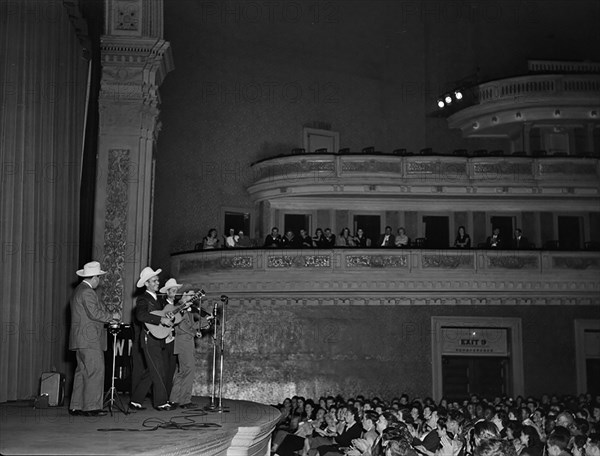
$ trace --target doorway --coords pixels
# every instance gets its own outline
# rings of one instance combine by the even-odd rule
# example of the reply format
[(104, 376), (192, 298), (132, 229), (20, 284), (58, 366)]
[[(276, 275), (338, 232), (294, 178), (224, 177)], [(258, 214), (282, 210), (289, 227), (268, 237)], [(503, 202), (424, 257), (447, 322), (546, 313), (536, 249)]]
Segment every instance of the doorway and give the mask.
[(423, 216), (423, 221), (425, 228), (426, 248), (434, 248), (445, 249), (449, 248), (449, 217), (445, 216)]
[(558, 232), (559, 248), (567, 250), (577, 250), (581, 248), (581, 221), (580, 217), (574, 216), (557, 216)]
[(510, 216), (492, 216), (490, 219), (491, 223), (490, 236), (494, 228), (500, 228), (500, 238), (503, 246), (508, 246), (511, 244), (513, 236), (514, 228), (514, 217)]
[(284, 231), (280, 234), (284, 235), (288, 231), (292, 231), (296, 236), (300, 236), (300, 230), (305, 229), (309, 234), (311, 231), (311, 216), (307, 214), (284, 214)]
[(503, 396), (507, 394), (508, 388), (507, 382), (508, 376), (508, 358), (504, 357), (462, 356), (442, 356), (442, 395), (451, 400), (461, 400), (473, 394), (488, 397)]
[(226, 237), (229, 233), (229, 229), (234, 229), (237, 234), (241, 229), (248, 236), (250, 232), (250, 214), (241, 212), (232, 212), (226, 211), (224, 214), (224, 227), (223, 232)]

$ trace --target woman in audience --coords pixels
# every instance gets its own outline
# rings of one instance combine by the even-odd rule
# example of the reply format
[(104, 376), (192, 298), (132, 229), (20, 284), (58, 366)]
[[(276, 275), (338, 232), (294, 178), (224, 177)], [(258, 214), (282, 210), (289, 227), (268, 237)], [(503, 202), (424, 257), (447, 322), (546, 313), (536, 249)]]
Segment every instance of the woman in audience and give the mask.
[(354, 238), (350, 235), (350, 231), (349, 228), (345, 227), (340, 233), (335, 242), (336, 247), (355, 247), (355, 243)]
[(457, 235), (455, 239), (454, 247), (457, 248), (463, 248), (467, 249), (471, 247), (471, 240), (469, 235), (467, 234), (464, 226), (459, 226)]
[(396, 236), (394, 241), (395, 245), (395, 247), (400, 248), (405, 248), (409, 247), (410, 241), (409, 237), (406, 234), (404, 226), (397, 229), (397, 236)]
[(207, 237), (206, 235), (203, 239), (203, 248), (204, 250), (211, 249), (215, 249), (219, 247), (220, 242), (218, 238), (218, 234), (216, 229), (214, 228), (213, 228), (208, 231)]
[(535, 427), (528, 425), (524, 425), (522, 428), (521, 435), (520, 439), (523, 447), (519, 455), (522, 456), (542, 456), (543, 452), (544, 446), (540, 439), (539, 434)]
[(325, 247), (324, 236), (323, 230), (321, 228), (317, 228), (315, 232), (315, 234), (312, 239), (313, 243), (314, 248), (323, 248)]

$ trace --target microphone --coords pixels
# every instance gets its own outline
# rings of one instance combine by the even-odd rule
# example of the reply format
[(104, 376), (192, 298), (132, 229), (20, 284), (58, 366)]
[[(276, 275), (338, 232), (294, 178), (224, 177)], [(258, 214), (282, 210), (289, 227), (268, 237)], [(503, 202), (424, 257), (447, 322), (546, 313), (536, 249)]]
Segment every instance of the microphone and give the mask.
[(228, 301), (228, 296), (224, 295), (221, 295), (221, 301), (224, 302)]

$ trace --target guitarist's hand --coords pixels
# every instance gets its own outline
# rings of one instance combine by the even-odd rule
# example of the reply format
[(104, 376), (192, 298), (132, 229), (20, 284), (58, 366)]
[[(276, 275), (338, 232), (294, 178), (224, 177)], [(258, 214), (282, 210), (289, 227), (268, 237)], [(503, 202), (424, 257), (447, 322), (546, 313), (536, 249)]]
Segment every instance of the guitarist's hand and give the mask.
[(203, 336), (201, 331), (197, 331), (195, 336), (197, 337), (195, 338), (202, 338), (202, 336)]
[(170, 319), (166, 317), (161, 317), (161, 319), (160, 321), (163, 326), (167, 326), (171, 327), (173, 325), (171, 319)]
[(195, 294), (192, 290), (188, 290), (190, 291), (185, 292), (182, 297), (181, 299), (181, 303), (185, 303), (189, 301), (191, 296), (192, 296)]

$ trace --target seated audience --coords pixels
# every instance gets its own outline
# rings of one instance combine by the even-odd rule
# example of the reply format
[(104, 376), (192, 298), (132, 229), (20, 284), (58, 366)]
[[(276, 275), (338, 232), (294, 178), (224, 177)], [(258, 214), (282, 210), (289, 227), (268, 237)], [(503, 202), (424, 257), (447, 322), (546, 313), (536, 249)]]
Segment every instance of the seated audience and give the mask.
[(220, 240), (219, 242), (217, 230), (213, 228), (209, 230), (208, 234), (203, 239), (203, 244), (202, 248), (205, 250), (210, 249), (215, 249), (219, 247)]
[(264, 244), (265, 249), (266, 248), (281, 248), (282, 246), (282, 239), (277, 227), (273, 227), (270, 234), (266, 236)]
[(371, 247), (371, 239), (367, 238), (362, 228), (358, 228), (356, 233), (354, 237), (354, 242), (357, 247), (362, 248), (366, 248)]
[(492, 235), (487, 238), (486, 244), (487, 248), (495, 249), (499, 249), (502, 248), (502, 241), (500, 237), (500, 229), (496, 227), (494, 229), (493, 227)]
[(239, 230), (237, 237), (237, 246), (241, 248), (248, 248), (252, 246), (252, 242), (250, 238), (246, 236), (243, 230)]
[(397, 232), (397, 236), (395, 238), (394, 243), (396, 247), (401, 248), (406, 248), (410, 246), (410, 240), (408, 236), (407, 236), (404, 228), (400, 227)]
[(512, 241), (512, 248), (517, 250), (522, 249), (530, 249), (530, 244), (528, 240), (525, 236), (522, 235), (522, 230), (518, 228), (517, 228), (514, 233), (514, 237)]
[(230, 227), (228, 236), (225, 237), (225, 241), (224, 244), (225, 248), (235, 248), (239, 245), (238, 244), (239, 237), (235, 234), (235, 229), (231, 228)]
[(330, 228), (326, 228), (324, 232), (323, 242), (323, 246), (326, 248), (331, 248), (335, 247), (336, 239), (336, 237), (332, 232)]
[(285, 235), (282, 239), (281, 246), (284, 248), (299, 248), (301, 244), (300, 238), (296, 236), (295, 235), (292, 230), (288, 230)]
[(392, 229), (390, 226), (386, 226), (385, 231), (380, 237), (376, 247), (387, 247), (387, 248), (396, 246), (395, 245), (395, 238), (393, 234), (392, 233)]
[(304, 248), (309, 248), (313, 247), (313, 243), (312, 239), (308, 233), (305, 229), (301, 229), (300, 232), (300, 239), (301, 247)]
[(471, 240), (469, 235), (467, 234), (464, 226), (459, 226), (456, 238), (455, 239), (454, 247), (457, 248), (470, 248), (471, 246)]
[(315, 231), (315, 234), (312, 239), (313, 247), (318, 248), (323, 248), (325, 247), (324, 234), (322, 229), (318, 227)]
[(355, 245), (354, 238), (350, 235), (350, 231), (349, 228), (345, 227), (337, 238), (336, 241), (336, 246), (341, 247), (355, 247)]

